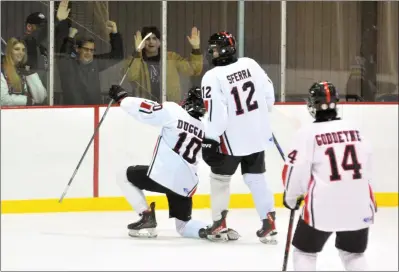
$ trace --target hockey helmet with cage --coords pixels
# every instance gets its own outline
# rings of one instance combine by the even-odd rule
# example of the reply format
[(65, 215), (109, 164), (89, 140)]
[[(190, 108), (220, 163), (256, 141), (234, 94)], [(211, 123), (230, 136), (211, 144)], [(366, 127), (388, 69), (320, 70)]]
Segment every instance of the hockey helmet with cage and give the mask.
[(202, 94), (201, 89), (200, 87), (193, 87), (188, 91), (186, 99), (182, 101), (181, 105), (189, 114), (195, 118), (199, 118), (203, 116), (206, 112), (206, 110), (204, 102), (202, 98)]
[(208, 58), (212, 63), (213, 65), (218, 66), (227, 65), (236, 61), (235, 55), (236, 53), (236, 41), (234, 36), (228, 32), (224, 31), (220, 31), (211, 35), (208, 41)]
[(310, 87), (309, 92), (307, 103), (308, 110), (312, 117), (316, 119), (316, 121), (326, 121), (333, 120), (337, 118), (337, 105), (339, 100), (339, 96), (336, 87), (332, 83), (325, 81), (320, 82), (316, 82)]

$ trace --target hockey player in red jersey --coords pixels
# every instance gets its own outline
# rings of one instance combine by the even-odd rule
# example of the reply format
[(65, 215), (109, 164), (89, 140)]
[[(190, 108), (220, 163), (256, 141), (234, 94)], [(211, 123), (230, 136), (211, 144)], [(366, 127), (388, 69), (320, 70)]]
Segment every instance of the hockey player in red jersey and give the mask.
[(208, 231), (214, 235), (218, 235), (227, 228), (226, 219), (230, 196), (230, 184), (232, 176), (241, 164), (241, 173), (246, 184), (251, 192), (262, 226), (256, 233), (262, 243), (277, 244), (276, 236), (274, 198), (266, 175), (265, 158), (265, 151), (272, 143), (272, 133), (270, 125), (270, 115), (275, 101), (274, 90), (272, 82), (260, 65), (255, 60), (246, 57), (236, 58), (236, 45), (235, 38), (228, 32), (217, 32), (210, 37), (208, 55), (214, 67), (203, 76), (201, 85), (203, 98), (207, 107), (207, 114), (204, 119), (205, 125), (205, 137), (202, 148), (204, 161), (211, 167), (210, 183), (211, 187), (211, 202), (213, 225)]
[(300, 206), (300, 199), (304, 198), (304, 206), (296, 228), (292, 243), (294, 247), (293, 260), (295, 270), (315, 271), (316, 267), (317, 254), (321, 251), (332, 233), (336, 232), (335, 246), (346, 270), (366, 270), (367, 266), (364, 254), (368, 243), (369, 226), (373, 224), (376, 211), (376, 206), (371, 184), (372, 180), (371, 169), (372, 159), (371, 146), (361, 128), (337, 117), (337, 104), (339, 100), (337, 90), (331, 82), (317, 82), (310, 87), (307, 105), (309, 111), (315, 122), (301, 128), (293, 138), (293, 144), (286, 159), (283, 171), (284, 195), (284, 205), (289, 209), (297, 210)]
[[(201, 156), (201, 145), (204, 134), (204, 126), (200, 119), (205, 112), (204, 104), (199, 87), (191, 88), (188, 92), (187, 98), (179, 105), (173, 102), (167, 102), (160, 104), (153, 101), (134, 97), (129, 97), (126, 91), (118, 85), (113, 85), (109, 92), (109, 96), (119, 104), (121, 108), (138, 121), (145, 124), (162, 127), (159, 135), (150, 165), (135, 165), (122, 170), (118, 178), (118, 183), (132, 208), (141, 216), (140, 220), (128, 225), (129, 235), (133, 237), (157, 237), (156, 229), (157, 225), (155, 213), (155, 202), (151, 203), (149, 208), (142, 190), (165, 194), (168, 201), (170, 218), (175, 218), (176, 231), (182, 236), (189, 238), (208, 238), (206, 223), (191, 219), (192, 209), (192, 198), (197, 188), (199, 180), (197, 173), (199, 160)], [(238, 239), (238, 234), (233, 230), (229, 229), (224, 232), (230, 241)]]

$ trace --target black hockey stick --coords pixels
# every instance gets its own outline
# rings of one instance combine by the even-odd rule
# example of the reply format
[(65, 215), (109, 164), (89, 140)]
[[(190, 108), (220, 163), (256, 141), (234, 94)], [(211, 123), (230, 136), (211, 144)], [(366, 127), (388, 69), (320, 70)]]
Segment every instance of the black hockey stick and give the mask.
[[(291, 210), (290, 213), (288, 229), (287, 233), (286, 244), (284, 254), (284, 259), (283, 264), (282, 271), (286, 271), (287, 267), (290, 248), (291, 243), (293, 226), (295, 215), (295, 210)], [(284, 162), (285, 160), (285, 156), (281, 147), (278, 142), (276, 138), (273, 133), (273, 139), (276, 146), (283, 160)]]
[(291, 243), (293, 226), (295, 215), (295, 210), (291, 210), (290, 213), (288, 229), (286, 243), (284, 255), (284, 259), (283, 264), (282, 271), (286, 271), (287, 267), (289, 254), (290, 248)]
[(273, 135), (275, 134), (272, 134), (273, 140), (279, 152), (281, 157), (282, 157), (283, 161), (285, 161), (285, 158), (284, 153), (275, 136)]
[[(59, 198), (59, 202), (60, 204), (63, 200), (80, 166), (84, 159), (86, 154), (88, 151), (100, 127), (111, 106), (114, 102), (114, 101), (115, 100), (111, 99), (98, 125), (95, 129), (93, 134), (87, 146), (74, 171), (60, 199)], [(127, 69), (119, 84), (120, 85), (122, 85), (132, 64), (134, 60), (133, 56), (132, 59), (129, 64)], [(150, 32), (144, 37), (136, 50), (136, 51), (142, 48), (143, 45), (146, 40), (147, 39), (153, 34)]]

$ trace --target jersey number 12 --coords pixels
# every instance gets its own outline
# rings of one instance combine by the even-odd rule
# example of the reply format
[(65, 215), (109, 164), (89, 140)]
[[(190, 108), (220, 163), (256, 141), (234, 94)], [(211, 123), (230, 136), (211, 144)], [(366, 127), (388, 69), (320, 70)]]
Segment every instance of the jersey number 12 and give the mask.
[[(242, 89), (245, 93), (247, 91), (249, 92), (246, 100), (246, 104), (248, 112), (249, 112), (258, 108), (258, 104), (257, 101), (252, 101), (253, 96), (255, 91), (255, 87), (252, 81), (247, 81), (242, 85)], [(236, 85), (231, 91), (232, 96), (233, 95), (236, 106), (236, 115), (239, 115), (244, 114), (244, 110), (241, 102), (239, 93), (238, 88)]]

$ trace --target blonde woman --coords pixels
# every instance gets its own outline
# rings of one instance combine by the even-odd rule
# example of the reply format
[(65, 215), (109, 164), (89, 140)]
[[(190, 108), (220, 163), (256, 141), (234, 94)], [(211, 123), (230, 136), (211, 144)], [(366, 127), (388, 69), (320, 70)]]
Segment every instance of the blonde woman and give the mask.
[(32, 105), (36, 103), (42, 103), (47, 96), (46, 91), (37, 74), (37, 73), (29, 75), (25, 65), (27, 61), (26, 47), (24, 41), (16, 38), (10, 38), (7, 43), (5, 55), (2, 60), (1, 71), (1, 106), (17, 106)]

